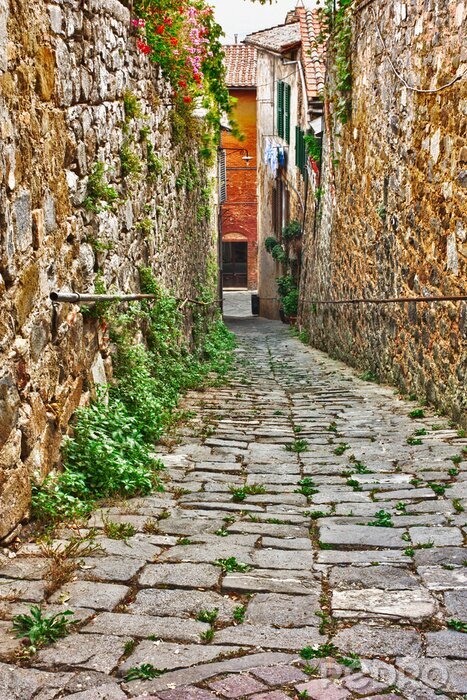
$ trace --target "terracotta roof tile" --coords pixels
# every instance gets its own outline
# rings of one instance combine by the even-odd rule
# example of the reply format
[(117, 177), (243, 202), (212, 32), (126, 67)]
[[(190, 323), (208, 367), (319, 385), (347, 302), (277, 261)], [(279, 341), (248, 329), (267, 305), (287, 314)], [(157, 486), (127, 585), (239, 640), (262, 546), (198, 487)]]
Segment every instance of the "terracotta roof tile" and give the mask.
[(300, 28), (302, 45), (302, 55), (308, 99), (316, 98), (323, 90), (325, 81), (326, 57), (325, 45), (321, 43), (317, 46), (317, 41), (322, 31), (322, 24), (318, 10), (312, 10), (302, 7), (297, 6), (295, 12), (300, 24)]
[(242, 44), (228, 45), (224, 46), (225, 56), (225, 63), (227, 71), (226, 80), (228, 87), (256, 87), (257, 51), (255, 47)]
[(300, 26), (299, 21), (281, 25), (253, 33), (247, 36), (245, 40), (245, 44), (253, 45), (268, 50), (280, 53), (285, 51), (300, 44), (301, 39)]

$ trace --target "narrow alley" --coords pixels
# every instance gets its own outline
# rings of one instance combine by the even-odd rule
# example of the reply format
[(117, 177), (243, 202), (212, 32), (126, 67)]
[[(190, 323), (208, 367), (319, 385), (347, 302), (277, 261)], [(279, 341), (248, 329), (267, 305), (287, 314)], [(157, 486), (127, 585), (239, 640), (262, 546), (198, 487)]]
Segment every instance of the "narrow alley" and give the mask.
[[(78, 700), (117, 700), (130, 697), (182, 700), (314, 698), (324, 700), (364, 697), (383, 700), (461, 697), (467, 692), (465, 623), (459, 622), (466, 601), (464, 488), (467, 439), (431, 410), (399, 397), (393, 389), (365, 381), (348, 367), (302, 344), (282, 323), (261, 319), (230, 319), (237, 341), (235, 372), (226, 386), (188, 393), (182, 405), (190, 418), (160, 450), (166, 467), (166, 491), (94, 511), (85, 530), (63, 530), (55, 542), (23, 545), (13, 558), (2, 557), (0, 591), (0, 700), (22, 700), (69, 697)], [(71, 610), (77, 623), (71, 634), (27, 659), (18, 654), (19, 641), (11, 638), (11, 618), (47, 600), (46, 613)], [(57, 571), (68, 553), (68, 581), (61, 583)]]

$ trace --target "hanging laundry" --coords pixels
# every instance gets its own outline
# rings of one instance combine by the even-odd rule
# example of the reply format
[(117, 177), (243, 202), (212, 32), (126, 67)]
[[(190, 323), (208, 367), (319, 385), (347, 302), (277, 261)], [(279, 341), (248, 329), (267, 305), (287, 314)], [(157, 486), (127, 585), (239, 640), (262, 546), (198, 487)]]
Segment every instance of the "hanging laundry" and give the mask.
[(272, 177), (277, 177), (277, 173), (279, 166), (278, 150), (277, 147), (271, 139), (266, 138), (265, 143), (264, 155), (264, 159), (271, 173)]

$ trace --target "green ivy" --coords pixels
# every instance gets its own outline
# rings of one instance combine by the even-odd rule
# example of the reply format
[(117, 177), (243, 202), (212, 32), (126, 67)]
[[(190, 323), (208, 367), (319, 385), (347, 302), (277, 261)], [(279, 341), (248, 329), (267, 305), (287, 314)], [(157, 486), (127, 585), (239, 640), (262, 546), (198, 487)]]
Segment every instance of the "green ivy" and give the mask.
[(352, 23), (352, 10), (353, 0), (324, 0), (324, 6), (319, 10), (324, 27), (322, 35), (318, 39), (319, 43), (327, 40), (329, 52), (335, 68), (335, 85), (331, 90), (331, 96), (334, 102), (337, 116), (340, 121), (345, 124), (349, 119), (351, 107), (352, 74), (351, 55)]
[(107, 209), (112, 209), (114, 204), (118, 201), (119, 196), (116, 190), (107, 183), (105, 175), (106, 171), (104, 162), (96, 162), (93, 166), (87, 182), (86, 191), (86, 197), (82, 205), (88, 210), (97, 213)]

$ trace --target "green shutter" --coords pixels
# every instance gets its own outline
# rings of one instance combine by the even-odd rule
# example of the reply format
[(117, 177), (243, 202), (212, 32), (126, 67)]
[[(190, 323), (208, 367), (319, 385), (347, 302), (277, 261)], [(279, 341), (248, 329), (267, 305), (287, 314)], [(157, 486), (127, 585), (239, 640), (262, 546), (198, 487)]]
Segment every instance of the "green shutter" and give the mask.
[(282, 81), (278, 81), (277, 84), (277, 133), (282, 139), (284, 136), (284, 84)]
[(306, 146), (304, 138), (305, 134), (301, 128), (297, 126), (296, 129), (296, 164), (304, 177), (306, 173), (306, 164), (307, 160), (306, 151)]
[(306, 151), (305, 134), (306, 133), (302, 131), (302, 173), (305, 178), (306, 172), (307, 155)]
[(300, 127), (296, 124), (295, 131), (295, 165), (300, 168), (300, 136), (301, 132)]
[(290, 144), (290, 131), (291, 115), (290, 111), (291, 105), (291, 86), (288, 84), (284, 84), (284, 121), (285, 123), (284, 136), (287, 143)]

